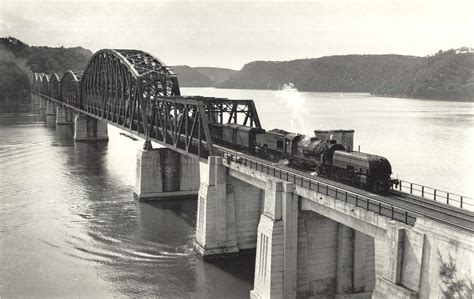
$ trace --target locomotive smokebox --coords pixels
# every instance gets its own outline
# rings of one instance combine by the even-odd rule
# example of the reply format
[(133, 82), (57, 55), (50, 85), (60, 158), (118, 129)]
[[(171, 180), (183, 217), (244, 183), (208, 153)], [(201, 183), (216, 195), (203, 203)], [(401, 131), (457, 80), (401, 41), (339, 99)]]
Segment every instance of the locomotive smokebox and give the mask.
[(353, 150), (353, 144), (354, 134), (355, 130), (344, 130), (341, 129), (337, 130), (315, 130), (314, 132), (316, 137), (321, 140), (330, 140), (330, 139), (334, 140), (339, 144), (343, 145), (346, 151), (348, 151), (348, 152)]

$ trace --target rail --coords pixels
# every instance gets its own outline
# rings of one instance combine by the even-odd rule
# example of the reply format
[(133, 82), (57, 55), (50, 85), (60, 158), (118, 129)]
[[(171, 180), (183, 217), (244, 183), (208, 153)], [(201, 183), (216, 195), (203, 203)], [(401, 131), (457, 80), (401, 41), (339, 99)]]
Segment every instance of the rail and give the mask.
[(399, 184), (396, 190), (400, 191), (400, 192), (421, 197), (427, 199), (453, 206), (463, 209), (474, 211), (474, 201), (472, 198), (450, 192), (437, 189), (414, 183), (406, 181), (399, 180)]
[(408, 225), (414, 226), (418, 214), (396, 206), (389, 204), (358, 194), (301, 175), (261, 162), (249, 158), (238, 156), (231, 151), (219, 148), (227, 162), (235, 162), (272, 176), (281, 179), (291, 182), (295, 185), (330, 196), (334, 198), (367, 210), (394, 220), (402, 222)]

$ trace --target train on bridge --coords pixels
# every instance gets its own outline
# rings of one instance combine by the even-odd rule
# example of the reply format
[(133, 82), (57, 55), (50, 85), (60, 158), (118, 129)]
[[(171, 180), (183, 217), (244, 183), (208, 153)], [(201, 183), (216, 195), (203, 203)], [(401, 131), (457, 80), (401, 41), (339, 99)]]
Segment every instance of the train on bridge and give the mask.
[(262, 128), (252, 127), (236, 124), (227, 124), (209, 123), (212, 140), (216, 143), (250, 153), (264, 159), (275, 161), (286, 161), (291, 166), (302, 170), (314, 172), (315, 174), (376, 192), (389, 191), (393, 185), (398, 185), (398, 180), (391, 178), (392, 171), (390, 163), (387, 159), (381, 156), (365, 153), (351, 151), (351, 147), (346, 146), (333, 139), (331, 134), (328, 139), (315, 136), (308, 136), (279, 129), (266, 130)]

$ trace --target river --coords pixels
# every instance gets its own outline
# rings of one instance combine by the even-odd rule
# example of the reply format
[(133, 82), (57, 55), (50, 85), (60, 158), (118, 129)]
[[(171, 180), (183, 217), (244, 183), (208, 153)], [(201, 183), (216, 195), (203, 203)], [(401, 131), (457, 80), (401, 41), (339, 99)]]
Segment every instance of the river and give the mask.
[[(109, 143), (74, 143), (71, 131), (48, 126), (29, 101), (18, 99), (0, 102), (0, 297), (146, 297), (247, 298), (253, 284), (254, 260), (250, 257), (204, 262), (193, 253), (192, 246), (195, 230), (197, 200), (176, 200), (150, 204), (135, 201), (133, 193), (136, 150), (142, 146), (142, 141), (134, 141), (119, 134), (120, 130), (109, 126)], [(280, 91), (256, 90), (236, 90), (205, 88), (183, 88), (182, 93), (188, 95), (218, 96), (239, 99), (254, 99), (264, 128), (278, 128), (310, 134), (313, 129), (355, 129), (355, 146), (360, 145), (362, 151), (383, 155), (391, 161), (395, 175), (401, 178), (468, 195), (473, 195), (474, 103), (373, 97), (366, 94), (300, 93), (291, 89)]]

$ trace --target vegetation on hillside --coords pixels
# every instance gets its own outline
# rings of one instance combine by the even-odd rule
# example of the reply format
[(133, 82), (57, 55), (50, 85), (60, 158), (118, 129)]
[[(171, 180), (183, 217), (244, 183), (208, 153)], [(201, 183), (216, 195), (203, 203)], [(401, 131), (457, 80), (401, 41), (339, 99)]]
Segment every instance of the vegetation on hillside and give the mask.
[[(279, 89), (286, 84), (291, 83), (300, 91), (333, 92), (370, 92), (375, 95), (405, 97), (459, 100), (474, 100), (474, 50), (470, 48), (461, 48), (456, 50), (441, 51), (435, 55), (424, 57), (393, 55), (345, 55), (277, 62), (269, 61), (257, 61), (248, 63), (239, 71), (224, 68), (177, 66), (172, 67), (178, 76), (180, 87), (208, 87), (254, 89)], [(0, 98), (17, 96), (25, 95), (29, 91), (30, 81), (33, 72), (56, 73), (60, 75), (68, 70), (83, 70), (92, 55), (91, 51), (78, 47), (72, 48), (32, 47), (12, 37), (0, 38)]]
[(172, 68), (177, 75), (179, 80), (180, 86), (187, 87), (216, 87), (221, 83), (229, 79), (233, 75), (238, 72), (234, 70), (222, 68), (208, 67), (191, 67), (184, 65), (180, 66), (172, 66)]
[(264, 61), (257, 61), (246, 64), (240, 71), (212, 68), (193, 68), (187, 67), (177, 70), (181, 86), (189, 86), (250, 89), (280, 89), (283, 85), (290, 83), (301, 91), (330, 92), (369, 92), (376, 95), (419, 98), (426, 98), (452, 100), (474, 100), (474, 51), (469, 48), (461, 48), (456, 50), (441, 51), (435, 55), (424, 57), (420, 57), (396, 55), (355, 55), (333, 56), (311, 59), (304, 59), (280, 62)]
[(67, 48), (61, 47), (57, 48), (47, 47), (32, 47), (12, 37), (0, 38), (0, 99), (26, 95), (29, 91), (33, 72), (52, 73), (57, 73), (60, 75), (68, 70), (81, 70), (85, 68), (89, 59), (92, 55), (91, 51), (79, 47), (71, 48)]
[(246, 64), (240, 72), (221, 84), (220, 87), (229, 88), (277, 89), (284, 84), (291, 82), (299, 91), (342, 92), (369, 92), (373, 90), (380, 84), (419, 58), (415, 57), (398, 55), (345, 55), (343, 56), (333, 56), (311, 59), (296, 60), (281, 62), (275, 62), (259, 61)]
[(396, 74), (373, 90), (373, 94), (387, 96), (441, 99), (468, 100), (474, 100), (474, 53), (465, 47), (457, 50), (441, 51), (435, 55), (423, 58), (408, 66), (402, 69)]
[(203, 74), (195, 69), (185, 65), (180, 66), (171, 66), (172, 69), (178, 77), (178, 81), (181, 87), (210, 87), (214, 86), (214, 82), (206, 75)]
[(225, 68), (209, 67), (195, 67), (194, 69), (207, 76), (212, 80), (216, 86), (227, 80), (232, 76), (239, 72), (238, 71), (230, 69)]

